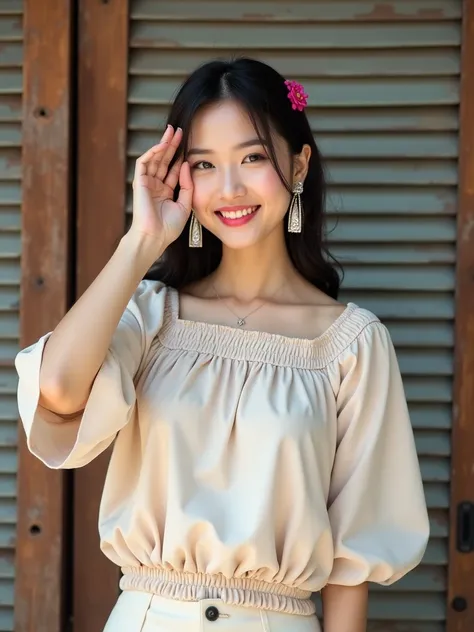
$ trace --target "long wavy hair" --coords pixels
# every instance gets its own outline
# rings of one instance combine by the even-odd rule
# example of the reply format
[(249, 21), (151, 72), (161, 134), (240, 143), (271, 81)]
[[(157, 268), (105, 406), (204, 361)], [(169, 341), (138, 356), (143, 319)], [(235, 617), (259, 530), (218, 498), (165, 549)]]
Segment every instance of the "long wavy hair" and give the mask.
[[(292, 109), (284, 79), (276, 70), (264, 63), (250, 58), (239, 58), (227, 61), (211, 61), (198, 68), (185, 81), (179, 90), (169, 112), (167, 123), (183, 129), (183, 140), (172, 164), (179, 158), (183, 151), (185, 157), (193, 118), (201, 108), (225, 99), (232, 99), (239, 103), (247, 112), (259, 138), (266, 147), (271, 161), (282, 182), (291, 194), (292, 188), (282, 172), (278, 163), (272, 136), (275, 132), (285, 139), (292, 154), (299, 154), (306, 143), (311, 147), (311, 156), (302, 199), (304, 211), (302, 232), (297, 234), (285, 232), (286, 245), (291, 261), (299, 273), (314, 286), (333, 298), (337, 298), (342, 276), (342, 268), (328, 251), (326, 244), (325, 213), (326, 184), (322, 159), (313, 137), (305, 112)], [(188, 248), (189, 221), (177, 240), (170, 244), (163, 255), (150, 270), (146, 278), (159, 280), (178, 289), (209, 275), (218, 267), (222, 256), (222, 244), (218, 238), (203, 227), (203, 248)], [(288, 223), (288, 209), (284, 220)]]

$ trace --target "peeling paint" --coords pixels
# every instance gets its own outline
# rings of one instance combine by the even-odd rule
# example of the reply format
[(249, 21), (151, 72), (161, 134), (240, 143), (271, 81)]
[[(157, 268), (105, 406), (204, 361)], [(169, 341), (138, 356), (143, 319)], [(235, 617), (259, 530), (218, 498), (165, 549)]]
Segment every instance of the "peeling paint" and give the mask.
[(444, 19), (445, 15), (442, 9), (435, 10), (433, 9), (420, 9), (415, 12), (409, 13), (405, 13), (398, 10), (390, 3), (380, 3), (374, 5), (373, 9), (370, 12), (355, 14), (353, 19), (360, 20), (388, 21), (397, 20), (412, 20), (416, 18), (423, 20), (439, 20)]
[(453, 402), (452, 411), (452, 425), (454, 426), (458, 423), (459, 413), (459, 407), (457, 403), (458, 402)]
[(455, 215), (457, 211), (456, 201), (451, 199), (444, 193), (437, 193), (436, 198), (440, 200), (443, 204), (443, 211), (450, 215)]
[(474, 217), (468, 219), (465, 224), (462, 228), (461, 233), (461, 240), (463, 243), (467, 243), (474, 239), (473, 231), (474, 229)]
[(41, 519), (41, 518), (44, 513), (38, 506), (34, 505), (29, 505), (27, 511), (27, 519), (32, 523), (36, 522)]

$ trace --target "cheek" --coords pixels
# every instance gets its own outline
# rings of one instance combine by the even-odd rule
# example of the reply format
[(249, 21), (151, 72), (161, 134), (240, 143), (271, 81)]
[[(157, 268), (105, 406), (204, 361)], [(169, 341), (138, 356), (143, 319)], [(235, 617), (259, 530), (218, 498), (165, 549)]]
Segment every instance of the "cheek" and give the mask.
[(212, 184), (212, 178), (206, 177), (200, 177), (198, 176), (193, 178), (193, 208), (200, 210), (205, 210), (208, 206), (210, 202), (212, 194), (213, 189)]
[(254, 190), (257, 191), (260, 196), (268, 202), (270, 207), (276, 212), (280, 212), (285, 213), (290, 201), (290, 194), (282, 182), (279, 176), (273, 168), (269, 167), (261, 170), (256, 174), (256, 178), (254, 184)]
[(255, 185), (259, 187), (260, 192), (262, 192), (264, 196), (271, 199), (277, 197), (279, 198), (288, 194), (278, 175), (273, 168), (269, 167), (269, 168), (262, 169), (256, 172)]

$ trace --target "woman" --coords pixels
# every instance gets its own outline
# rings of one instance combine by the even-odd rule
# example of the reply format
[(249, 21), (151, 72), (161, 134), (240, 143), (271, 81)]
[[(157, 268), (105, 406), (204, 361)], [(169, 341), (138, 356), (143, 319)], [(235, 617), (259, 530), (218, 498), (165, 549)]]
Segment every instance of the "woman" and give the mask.
[[(320, 630), (311, 593), (322, 591), (325, 632), (361, 632), (366, 626), (367, 581), (390, 585), (419, 563), (425, 549), (429, 527), (418, 463), (398, 366), (388, 332), (373, 314), (356, 306), (337, 303), (340, 276), (324, 249), (324, 181), (322, 164), (304, 110), (307, 98), (301, 85), (286, 80), (269, 66), (248, 58), (227, 62), (210, 62), (192, 74), (177, 94), (162, 141), (136, 160), (132, 225), (100, 275), (54, 330), (18, 355), (19, 407), (30, 450), (51, 468), (83, 467), (114, 442), (100, 513), (102, 551), (123, 570), (122, 593), (106, 626), (107, 632), (199, 631), (203, 630), (297, 632)], [(157, 260), (147, 280), (141, 280)]]

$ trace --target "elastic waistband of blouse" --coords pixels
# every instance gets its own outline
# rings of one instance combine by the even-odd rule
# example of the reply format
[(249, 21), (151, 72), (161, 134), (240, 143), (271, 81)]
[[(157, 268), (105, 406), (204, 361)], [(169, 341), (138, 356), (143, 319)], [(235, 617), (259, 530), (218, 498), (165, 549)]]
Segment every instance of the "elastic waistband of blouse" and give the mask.
[(137, 567), (123, 567), (120, 585), (121, 590), (135, 590), (147, 592), (167, 598), (183, 601), (198, 601), (204, 599), (218, 599), (229, 605), (238, 605), (271, 610), (290, 614), (311, 615), (315, 613), (315, 603), (310, 599), (311, 592), (277, 583), (273, 583), (247, 578), (227, 578), (221, 574), (214, 575), (201, 573), (192, 573), (166, 570), (161, 568)]

